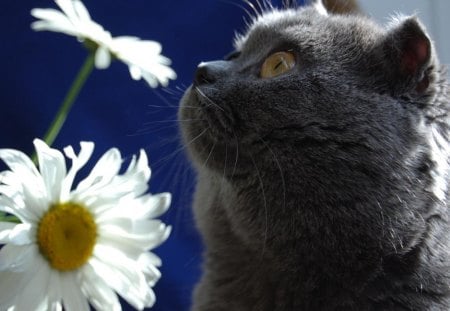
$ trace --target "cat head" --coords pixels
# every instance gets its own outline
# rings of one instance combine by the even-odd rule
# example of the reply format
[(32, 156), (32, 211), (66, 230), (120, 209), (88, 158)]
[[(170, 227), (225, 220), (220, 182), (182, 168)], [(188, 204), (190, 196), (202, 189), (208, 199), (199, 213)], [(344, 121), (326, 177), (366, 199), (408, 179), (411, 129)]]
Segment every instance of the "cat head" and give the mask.
[[(181, 120), (198, 120), (181, 124), (182, 132), (190, 154), (197, 166), (225, 176), (253, 171), (255, 165), (261, 168), (282, 166), (284, 171), (293, 171), (309, 179), (318, 171), (345, 169), (355, 165), (364, 170), (375, 171), (390, 163), (388, 170), (401, 168), (406, 163), (421, 163), (426, 147), (421, 148), (425, 140), (425, 124), (439, 92), (440, 78), (432, 43), (424, 27), (416, 17), (400, 17), (384, 28), (363, 16), (329, 14), (318, 0), (313, 6), (287, 9), (273, 9), (255, 17), (245, 33), (237, 36), (234, 43), (235, 52), (224, 60), (202, 63), (198, 66), (193, 83), (182, 100), (179, 115)], [(421, 159), (405, 159), (413, 154)]]

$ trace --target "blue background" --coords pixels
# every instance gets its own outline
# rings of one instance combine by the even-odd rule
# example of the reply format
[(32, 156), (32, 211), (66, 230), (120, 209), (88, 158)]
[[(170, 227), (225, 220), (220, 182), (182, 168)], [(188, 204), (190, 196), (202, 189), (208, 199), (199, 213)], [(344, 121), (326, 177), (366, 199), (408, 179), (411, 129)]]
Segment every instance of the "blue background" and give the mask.
[[(155, 288), (157, 302), (152, 310), (189, 310), (193, 286), (199, 277), (202, 246), (191, 215), (190, 206), (195, 177), (181, 147), (176, 119), (177, 106), (183, 92), (191, 82), (198, 62), (221, 58), (232, 51), (232, 41), (235, 30), (244, 31), (245, 3), (240, 0), (201, 0), (191, 1), (169, 0), (160, 1), (142, 0), (100, 0), (89, 2), (84, 0), (93, 19), (115, 36), (128, 35), (159, 41), (163, 47), (163, 54), (172, 60), (172, 67), (177, 73), (178, 79), (171, 82), (167, 88), (150, 89), (144, 81), (134, 81), (130, 78), (127, 66), (120, 62), (115, 62), (106, 70), (94, 70), (77, 100), (65, 125), (53, 146), (60, 149), (70, 144), (77, 148), (80, 140), (95, 141), (96, 147), (92, 163), (109, 148), (118, 147), (124, 157), (128, 158), (143, 148), (148, 152), (152, 174), (150, 187), (152, 193), (171, 191), (173, 198), (172, 205), (162, 219), (174, 228), (168, 240), (154, 251), (163, 259), (162, 277)], [(3, 0), (0, 15), (0, 59), (2, 68), (0, 86), (0, 148), (15, 148), (31, 154), (33, 150), (32, 141), (35, 137), (42, 137), (86, 56), (86, 51), (75, 38), (52, 32), (33, 32), (29, 26), (34, 19), (29, 13), (32, 8), (57, 8), (51, 0), (20, 1), (14, 0)], [(88, 172), (88, 166), (81, 174)], [(273, 1), (274, 6), (281, 2)]]

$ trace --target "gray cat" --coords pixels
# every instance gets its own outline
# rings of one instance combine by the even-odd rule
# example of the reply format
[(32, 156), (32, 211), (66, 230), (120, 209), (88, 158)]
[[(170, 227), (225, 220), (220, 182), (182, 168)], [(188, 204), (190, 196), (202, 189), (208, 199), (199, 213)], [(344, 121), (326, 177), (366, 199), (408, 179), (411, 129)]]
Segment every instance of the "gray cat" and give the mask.
[(436, 57), (433, 45), (421, 23), (414, 17), (398, 17), (385, 29), (364, 17), (327, 14), (320, 2), (308, 7), (270, 10), (256, 17), (246, 33), (235, 40), (236, 52), (226, 60), (199, 64), (193, 84), (180, 102), (179, 119), (192, 122), (180, 122), (185, 143), (198, 174), (194, 205), (195, 217), (205, 245), (203, 276), (195, 291), (193, 311), (379, 310), (450, 310), (450, 213), (447, 201), (449, 164), (449, 89), (445, 74)]

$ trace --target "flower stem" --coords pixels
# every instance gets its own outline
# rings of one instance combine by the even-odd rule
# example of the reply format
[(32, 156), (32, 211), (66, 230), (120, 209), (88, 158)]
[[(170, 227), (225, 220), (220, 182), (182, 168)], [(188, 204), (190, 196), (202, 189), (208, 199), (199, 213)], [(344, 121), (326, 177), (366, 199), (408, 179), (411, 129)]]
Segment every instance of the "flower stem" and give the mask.
[(47, 145), (51, 146), (56, 138), (64, 123), (71, 108), (81, 89), (92, 71), (94, 67), (95, 59), (95, 53), (91, 52), (86, 59), (79, 71), (63, 101), (55, 117), (43, 138)]

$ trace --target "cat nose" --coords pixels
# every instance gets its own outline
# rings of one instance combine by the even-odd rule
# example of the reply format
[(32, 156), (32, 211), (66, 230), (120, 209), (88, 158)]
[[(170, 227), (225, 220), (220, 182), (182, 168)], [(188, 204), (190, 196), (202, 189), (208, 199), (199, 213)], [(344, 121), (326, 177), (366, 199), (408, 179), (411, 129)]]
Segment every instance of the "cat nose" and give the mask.
[(194, 80), (194, 86), (198, 86), (206, 84), (213, 84), (219, 79), (224, 76), (229, 66), (228, 61), (213, 61), (211, 62), (203, 62), (198, 65), (195, 75)]

